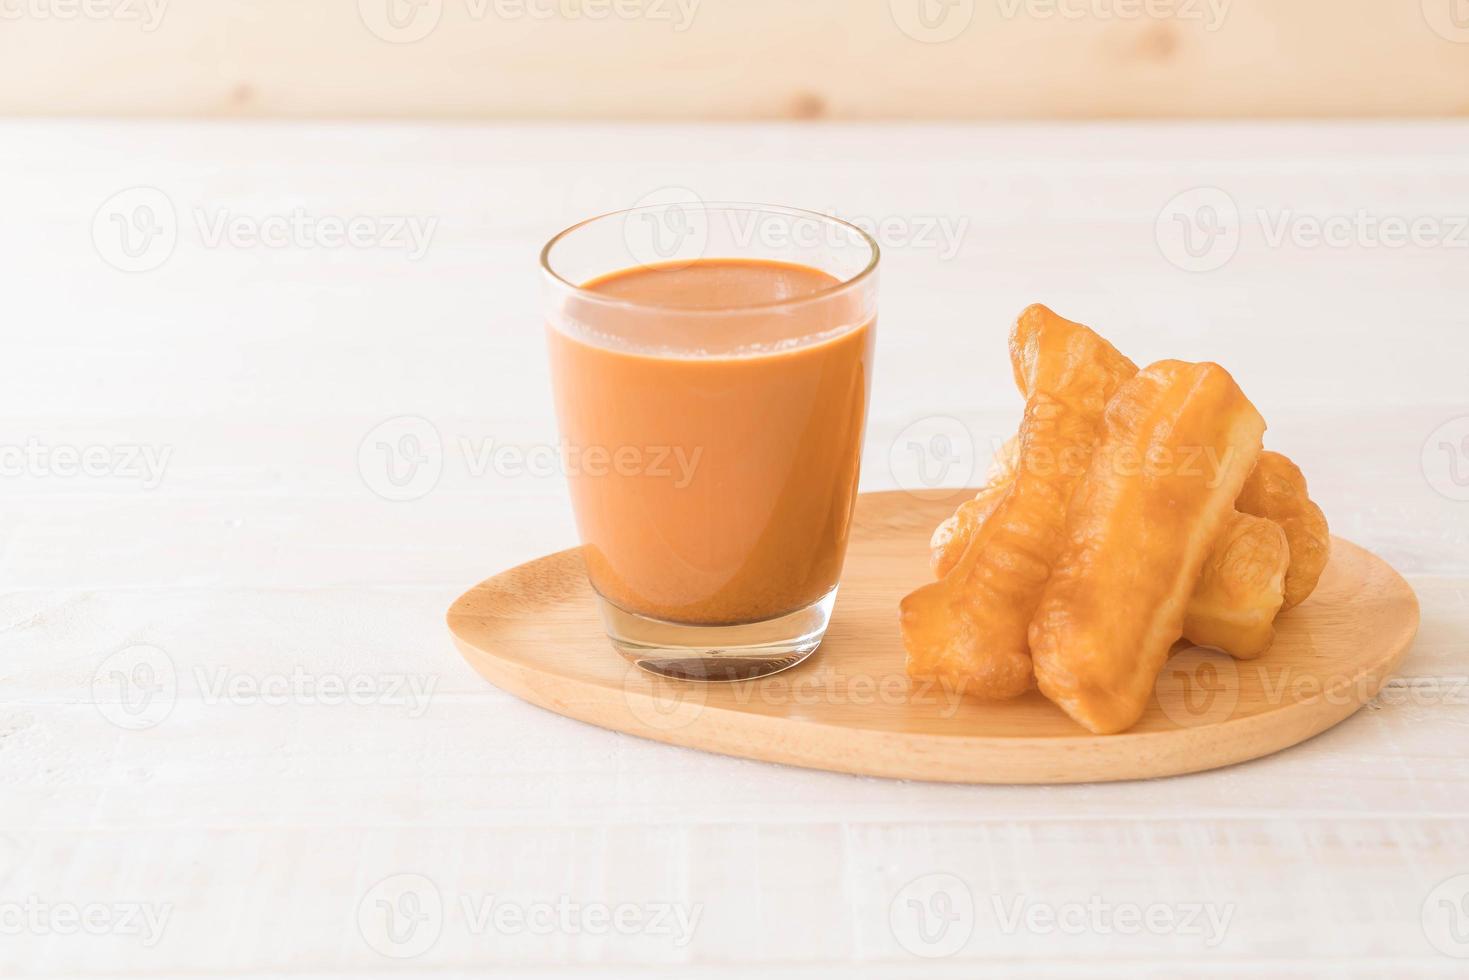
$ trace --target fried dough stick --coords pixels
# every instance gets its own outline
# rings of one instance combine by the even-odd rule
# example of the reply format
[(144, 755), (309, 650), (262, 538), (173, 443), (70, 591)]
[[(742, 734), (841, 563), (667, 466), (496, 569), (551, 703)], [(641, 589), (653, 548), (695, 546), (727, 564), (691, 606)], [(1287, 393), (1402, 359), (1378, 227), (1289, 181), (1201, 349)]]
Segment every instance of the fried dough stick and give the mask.
[(1236, 504), (1237, 508), (1244, 513), (1269, 519), (1282, 527), (1289, 543), (1290, 561), (1285, 576), (1283, 609), (1289, 609), (1305, 600), (1314, 590), (1329, 559), (1330, 533), (1324, 513), (1309, 497), (1305, 478), (1299, 468), (1288, 458), (1278, 453), (1266, 451), (1262, 453)]
[(1103, 409), (1125, 380), (1136, 372), (1136, 366), (1095, 333), (1038, 305), (1027, 308), (1016, 322), (1010, 341), (1012, 364), (1027, 398), (1013, 480), (992, 502), (992, 512), (978, 524), (956, 563), (941, 580), (920, 587), (900, 603), (900, 619), (910, 676), (936, 678), (969, 694), (997, 699), (1017, 696), (1032, 687), (1033, 675), (1027, 645), (1027, 629), (1064, 540), (1064, 512), (1096, 445)]
[(999, 504), (1013, 480), (1019, 453), (1019, 435), (1008, 439), (997, 453), (987, 474), (986, 485), (978, 491), (975, 497), (960, 504), (955, 513), (944, 521), (935, 529), (930, 542), (931, 558), (930, 562), (935, 578), (942, 578), (959, 560), (973, 535)]
[(1274, 521), (1237, 512), (1231, 514), (1224, 530), (1213, 546), (1187, 605), (1182, 635), (1196, 645), (1216, 647), (1240, 659), (1252, 659), (1264, 653), (1274, 641), (1274, 619), (1283, 604), (1286, 573), (1291, 554), (1285, 531)]
[[(1037, 681), (1043, 693), (1089, 730), (1102, 735), (1126, 730), (1139, 719), (1174, 642), (1181, 637), (1187, 604), (1212, 549), (1233, 512), (1233, 504), (1260, 453), (1265, 422), (1228, 373), (1216, 364), (1160, 361), (1131, 379), (1107, 408), (1103, 436), (1067, 512), (1065, 544), (1030, 625), (1029, 638)], [(1210, 465), (1187, 465), (1183, 460), (1201, 457)]]
[[(1323, 513), (1308, 497), (1305, 479), (1295, 465), (1280, 453), (1262, 452), (1237, 501), (1235, 515), (1211, 553), (1186, 614), (1185, 635), (1193, 643), (1216, 647), (1240, 659), (1251, 659), (1263, 653), (1274, 639), (1273, 616), (1305, 599), (1314, 588), (1329, 555), (1330, 534)], [(956, 565), (972, 537), (997, 506), (1014, 475), (1019, 446), (1015, 436), (1002, 447), (991, 466), (986, 487), (937, 527), (931, 541), (931, 567), (940, 579)], [(1244, 517), (1265, 517), (1284, 530), (1285, 538)], [(1016, 376), (1023, 395), (1028, 394), (1023, 376)], [(1274, 570), (1289, 563), (1283, 578)]]
[[(1274, 641), (1273, 620), (1283, 606), (1287, 568), (1293, 558), (1285, 531), (1272, 520), (1234, 512), (1219, 539), (1215, 541), (1187, 607), (1183, 636), (1197, 645), (1215, 647), (1239, 659), (1253, 659), (1264, 653)], [(937, 577), (943, 577), (958, 561), (977, 528), (988, 518), (1008, 487), (1008, 482), (986, 487), (937, 528), (931, 543), (931, 561)]]

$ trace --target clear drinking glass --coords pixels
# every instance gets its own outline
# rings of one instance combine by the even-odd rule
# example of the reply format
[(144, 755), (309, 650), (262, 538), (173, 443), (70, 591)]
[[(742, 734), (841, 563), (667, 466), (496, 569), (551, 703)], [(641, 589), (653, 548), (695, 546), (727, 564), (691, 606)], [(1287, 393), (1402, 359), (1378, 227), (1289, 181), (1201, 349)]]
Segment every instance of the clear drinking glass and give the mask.
[(548, 344), (564, 460), (587, 568), (612, 645), (630, 661), (657, 674), (685, 679), (738, 680), (763, 676), (799, 663), (819, 646), (831, 615), (855, 503), (873, 359), (879, 251), (864, 231), (835, 217), (791, 208), (682, 201), (599, 216), (560, 233), (543, 250)]

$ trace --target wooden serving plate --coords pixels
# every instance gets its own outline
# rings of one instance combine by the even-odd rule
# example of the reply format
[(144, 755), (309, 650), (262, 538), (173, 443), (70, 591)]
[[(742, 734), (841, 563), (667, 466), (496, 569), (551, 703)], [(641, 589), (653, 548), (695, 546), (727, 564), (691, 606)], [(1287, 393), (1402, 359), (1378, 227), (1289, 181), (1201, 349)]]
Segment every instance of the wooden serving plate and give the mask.
[(895, 611), (900, 597), (929, 578), (926, 543), (933, 528), (963, 495), (925, 500), (902, 491), (861, 496), (837, 605), (825, 643), (806, 663), (762, 680), (724, 684), (672, 681), (637, 670), (614, 651), (605, 638), (578, 548), (549, 555), (492, 577), (459, 598), (448, 611), (448, 624), (463, 655), (484, 678), (527, 701), (579, 720), (665, 742), (760, 760), (859, 774), (968, 783), (1064, 783), (1148, 778), (1205, 770), (1267, 755), (1306, 740), (1348, 717), (1376, 694), (1408, 650), (1419, 622), (1417, 599), (1408, 584), (1387, 564), (1353, 543), (1335, 538), (1331, 562), (1311, 599), (1279, 617), (1275, 646), (1259, 660), (1238, 662), (1220, 652), (1181, 646), (1160, 677), (1146, 714), (1132, 730), (1115, 736), (1092, 736), (1037, 692), (1010, 702), (988, 703), (907, 678)]

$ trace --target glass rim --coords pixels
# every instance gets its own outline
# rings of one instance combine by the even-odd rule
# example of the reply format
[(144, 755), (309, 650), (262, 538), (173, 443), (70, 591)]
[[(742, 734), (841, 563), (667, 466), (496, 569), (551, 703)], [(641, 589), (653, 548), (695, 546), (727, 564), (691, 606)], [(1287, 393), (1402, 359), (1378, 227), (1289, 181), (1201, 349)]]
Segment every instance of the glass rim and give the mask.
[[(875, 275), (881, 256), (881, 248), (873, 236), (851, 221), (830, 214), (783, 205), (715, 201), (684, 204), (706, 210), (774, 214), (815, 219), (850, 230), (869, 250), (870, 256), (863, 268), (851, 277), (814, 292), (776, 301), (711, 308), (671, 306), (616, 298), (588, 289), (564, 277), (552, 266), (551, 253), (555, 246), (574, 233), (596, 222), (642, 212), (664, 210), (678, 205), (670, 204), (646, 205), (615, 210), (589, 217), (563, 229), (548, 240), (540, 252), (539, 263), (542, 272), (552, 285), (565, 290), (584, 301), (632, 310), (672, 311), (681, 316), (723, 316), (748, 312), (781, 310), (829, 299), (862, 284)], [(646, 263), (635, 263), (626, 268), (646, 267)]]

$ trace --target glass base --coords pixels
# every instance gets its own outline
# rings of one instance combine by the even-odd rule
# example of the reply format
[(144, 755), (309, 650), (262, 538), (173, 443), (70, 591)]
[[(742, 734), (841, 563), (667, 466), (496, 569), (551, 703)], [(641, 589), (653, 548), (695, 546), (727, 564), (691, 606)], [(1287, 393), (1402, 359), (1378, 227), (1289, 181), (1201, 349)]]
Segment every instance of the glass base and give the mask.
[(714, 682), (742, 681), (764, 677), (799, 664), (819, 647), (827, 628), (837, 592), (836, 588), (804, 608), (770, 620), (727, 626), (672, 623), (625, 611), (598, 595), (598, 602), (608, 637), (621, 655), (640, 668), (654, 674), (675, 679)]

